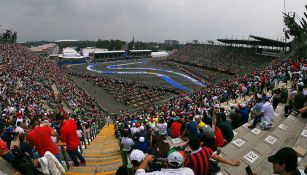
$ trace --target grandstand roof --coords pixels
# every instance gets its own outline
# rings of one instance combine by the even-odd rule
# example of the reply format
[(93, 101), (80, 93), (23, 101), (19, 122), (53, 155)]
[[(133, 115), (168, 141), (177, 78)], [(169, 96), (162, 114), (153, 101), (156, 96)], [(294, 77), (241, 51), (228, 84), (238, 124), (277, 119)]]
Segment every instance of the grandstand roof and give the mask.
[(151, 50), (128, 50), (131, 52), (151, 52)]
[(56, 41), (55, 42), (55, 43), (62, 42), (76, 42), (80, 40), (58, 40)]
[(254, 39), (250, 40), (246, 40), (228, 39), (216, 39), (220, 42), (227, 44), (242, 44), (256, 46), (263, 46), (280, 47), (285, 47), (285, 46), (289, 47), (290, 45), (290, 43), (286, 43), (281, 41), (274, 40), (262, 37), (251, 35), (249, 36)]

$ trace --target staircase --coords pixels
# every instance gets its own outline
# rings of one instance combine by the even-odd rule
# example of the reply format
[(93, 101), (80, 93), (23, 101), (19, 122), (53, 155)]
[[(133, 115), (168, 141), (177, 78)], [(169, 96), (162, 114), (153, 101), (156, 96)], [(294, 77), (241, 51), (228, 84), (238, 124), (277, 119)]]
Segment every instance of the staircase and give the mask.
[(70, 175), (109, 175), (116, 174), (116, 169), (122, 165), (122, 160), (117, 138), (114, 135), (114, 125), (110, 123), (110, 126), (105, 125), (103, 129), (100, 132), (84, 151), (82, 154), (86, 161), (86, 166), (82, 166), (76, 167), (72, 166), (65, 174)]

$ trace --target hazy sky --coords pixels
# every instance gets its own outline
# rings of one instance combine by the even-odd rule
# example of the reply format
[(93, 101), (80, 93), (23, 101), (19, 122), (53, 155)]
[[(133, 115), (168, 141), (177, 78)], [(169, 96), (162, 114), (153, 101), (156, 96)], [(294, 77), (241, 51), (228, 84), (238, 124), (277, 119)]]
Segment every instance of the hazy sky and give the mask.
[[(41, 40), (76, 39), (85, 40), (97, 40), (98, 38), (109, 39), (118, 39), (130, 41), (134, 35), (136, 40), (149, 41), (163, 41), (166, 39), (176, 39), (183, 43), (196, 39), (200, 41), (213, 40), (220, 38), (246, 38), (251, 34), (277, 39), (283, 36), (282, 31), (283, 25), (282, 16), (284, 0), (0, 0), (0, 25), (18, 31), (18, 41)], [(286, 0), (287, 11), (293, 12), (297, 12), (300, 17), (304, 16), (306, 0)]]

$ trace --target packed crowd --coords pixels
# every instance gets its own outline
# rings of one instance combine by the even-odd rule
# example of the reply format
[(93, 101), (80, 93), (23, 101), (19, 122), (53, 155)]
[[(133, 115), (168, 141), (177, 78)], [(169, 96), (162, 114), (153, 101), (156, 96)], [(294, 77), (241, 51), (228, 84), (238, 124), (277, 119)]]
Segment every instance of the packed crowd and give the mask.
[[(306, 117), (306, 98), (303, 89), (306, 84), (306, 61), (302, 58), (291, 58), (263, 69), (229, 80), (222, 81), (216, 85), (212, 85), (190, 95), (183, 95), (171, 99), (162, 105), (158, 106), (153, 105), (138, 112), (121, 113), (114, 117), (116, 129), (123, 145), (123, 150), (128, 152), (136, 174), (145, 174), (145, 169), (160, 174), (209, 174), (218, 171), (219, 167), (208, 158), (233, 166), (240, 165), (240, 160), (229, 160), (218, 155), (219, 149), (231, 142), (234, 136), (232, 130), (250, 121), (249, 114), (255, 119), (248, 127), (253, 128), (260, 124), (260, 129), (271, 129), (274, 119), (274, 111), (279, 103), (286, 103), (285, 112), (301, 113), (301, 117)], [(85, 165), (86, 161), (78, 150), (79, 138), (88, 133), (90, 128), (96, 125), (102, 120), (103, 114), (91, 97), (77, 87), (67, 76), (66, 70), (58, 67), (55, 63), (38, 57), (23, 47), (16, 44), (0, 44), (0, 51), (0, 136), (0, 156), (13, 165), (16, 170), (16, 174), (44, 174), (48, 172), (52, 174), (63, 174), (65, 170), (62, 165), (62, 156), (57, 145), (65, 145), (66, 150), (75, 166)], [(85, 76), (96, 85), (107, 86), (110, 90), (112, 84), (106, 85), (106, 79), (93, 76)], [(169, 144), (163, 141), (167, 138), (181, 138), (184, 144), (179, 147), (171, 148)], [(234, 99), (248, 95), (252, 98), (247, 102), (226, 106), (229, 99)], [(127, 84), (127, 86), (119, 86), (118, 92), (128, 89), (134, 84)], [(290, 80), (293, 89), (289, 95), (286, 86)], [(140, 95), (146, 99), (149, 93), (141, 91)], [(125, 167), (121, 167), (118, 171), (126, 171)], [(273, 156), (271, 161), (275, 160), (277, 156)], [(187, 156), (183, 156), (186, 152), (190, 152)], [(151, 155), (145, 157), (144, 152)], [(150, 161), (149, 169), (146, 168)], [(42, 171), (37, 171), (39, 166)]]
[(218, 69), (216, 70), (227, 71), (233, 73), (239, 73), (246, 72), (252, 69), (259, 67), (267, 66), (271, 59), (267, 57), (255, 54), (255, 50), (251, 48), (246, 48), (230, 47), (215, 45), (197, 45), (189, 44), (180, 49), (172, 55), (171, 54), (170, 59), (184, 63), (188, 63), (198, 65), (202, 65)]
[[(160, 106), (153, 106), (140, 112), (128, 113), (119, 114), (116, 118), (116, 127), (123, 146), (123, 151), (130, 153), (130, 159), (134, 167), (136, 174), (145, 174), (145, 170), (150, 172), (154, 170), (153, 174), (196, 174), (210, 174), (210, 171), (218, 171), (218, 168), (211, 162), (209, 158), (215, 159), (222, 163), (236, 166), (240, 162), (236, 160), (219, 159), (213, 152), (226, 145), (231, 142), (234, 136), (233, 130), (248, 122), (248, 128), (255, 128), (259, 123), (259, 128), (265, 130), (271, 129), (275, 118), (274, 111), (279, 103), (286, 103), (285, 116), (292, 112), (295, 114), (301, 113), (301, 117), (306, 117), (307, 112), (306, 101), (306, 92), (303, 91), (306, 84), (306, 61), (302, 58), (293, 58), (285, 60), (279, 64), (275, 63), (262, 70), (258, 70), (230, 80), (222, 81), (216, 85), (212, 85), (191, 95), (171, 99), (166, 103)], [(175, 151), (171, 149), (164, 141), (172, 138), (181, 138), (186, 145), (177, 147)], [(235, 99), (246, 96), (250, 97), (246, 101), (242, 101), (238, 104), (228, 104), (229, 99)], [(160, 158), (164, 159), (163, 167), (156, 168), (155, 163), (148, 165), (148, 162), (153, 162)], [(287, 83), (292, 86), (290, 95), (288, 95)], [(155, 159), (151, 156), (144, 157), (143, 153), (153, 155)], [(187, 146), (191, 149), (189, 153), (186, 149)], [(120, 168), (119, 172), (127, 170)], [(183, 156), (184, 152), (189, 156)], [(254, 122), (249, 122), (252, 118)]]
[(169, 93), (175, 94), (179, 94), (179, 91), (170, 88), (156, 87), (143, 84), (133, 81), (123, 81), (108, 77), (103, 76), (101, 75), (97, 76), (97, 75), (78, 72), (72, 72), (72, 71), (68, 74), (81, 77), (86, 78), (86, 80), (90, 82), (95, 86), (103, 87), (104, 89), (116, 99), (126, 105), (129, 105), (133, 107), (146, 106), (157, 102), (163, 100), (166, 94)]
[[(19, 174), (30, 174), (34, 172), (38, 173), (37, 166), (41, 167), (43, 173), (50, 170), (53, 174), (63, 174), (65, 170), (62, 165), (63, 156), (61, 153), (57, 144), (65, 145), (66, 151), (69, 155), (75, 167), (85, 162), (78, 150), (80, 135), (88, 134), (90, 128), (95, 126), (101, 122), (103, 113), (95, 103), (93, 99), (84, 92), (76, 87), (74, 83), (67, 78), (66, 72), (62, 70), (53, 62), (37, 56), (24, 47), (16, 44), (0, 44), (0, 58), (1, 58), (0, 71), (0, 156), (7, 161), (11, 163)], [(52, 164), (45, 162), (53, 162)]]

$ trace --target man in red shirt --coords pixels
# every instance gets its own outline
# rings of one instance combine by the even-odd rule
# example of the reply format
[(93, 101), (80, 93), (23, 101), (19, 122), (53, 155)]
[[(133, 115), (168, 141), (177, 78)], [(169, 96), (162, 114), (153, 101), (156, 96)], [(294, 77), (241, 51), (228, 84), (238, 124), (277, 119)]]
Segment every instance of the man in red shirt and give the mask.
[(77, 133), (77, 126), (74, 120), (73, 119), (69, 119), (67, 120), (62, 116), (61, 115), (60, 123), (62, 124), (61, 129), (61, 141), (66, 143), (67, 149), (68, 150), (66, 150), (70, 157), (73, 161), (74, 162), (74, 166), (79, 166), (80, 164), (78, 161), (78, 159), (82, 162), (80, 163), (85, 165), (86, 162), (84, 158), (78, 150), (79, 140)]
[(41, 158), (42, 157), (43, 157), (46, 151), (50, 151), (53, 155), (54, 154), (57, 159), (61, 162), (62, 160), (58, 152), (58, 150), (55, 144), (55, 143), (52, 142), (51, 136), (55, 136), (57, 135), (56, 132), (47, 125), (45, 126), (40, 126), (40, 122), (37, 120), (36, 119), (33, 123), (33, 129), (29, 132), (28, 136), (29, 144), (35, 147), (35, 148), (38, 152)]
[(180, 136), (181, 134), (180, 135), (181, 124), (178, 120), (177, 118), (172, 119), (174, 120), (174, 121), (171, 126), (171, 137), (176, 138)]

